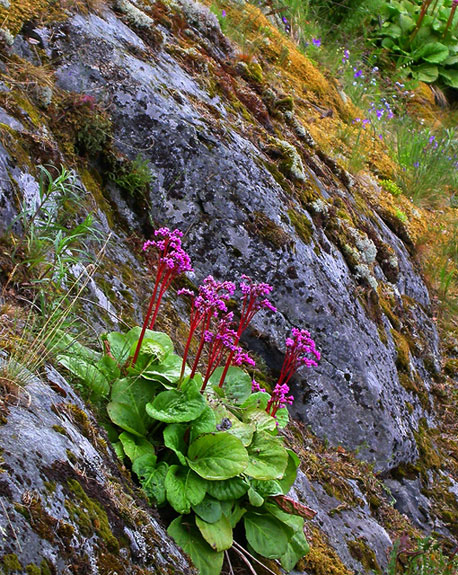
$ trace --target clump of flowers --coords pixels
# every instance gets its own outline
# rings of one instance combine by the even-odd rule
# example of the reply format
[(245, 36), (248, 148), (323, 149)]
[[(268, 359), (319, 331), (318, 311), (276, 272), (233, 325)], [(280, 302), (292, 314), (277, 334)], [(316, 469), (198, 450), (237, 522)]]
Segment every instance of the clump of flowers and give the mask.
[(131, 365), (134, 366), (137, 360), (146, 329), (153, 329), (155, 324), (162, 298), (173, 280), (184, 272), (193, 271), (189, 255), (184, 250), (181, 244), (181, 240), (183, 233), (177, 229), (171, 231), (168, 227), (163, 227), (155, 230), (154, 235), (156, 239), (146, 241), (143, 246), (143, 251), (147, 251), (153, 249), (157, 252), (154, 264), (155, 272), (155, 281), (152, 294), (141, 332)]
[(278, 409), (292, 404), (294, 399), (292, 395), (288, 395), (289, 391), (288, 383), (292, 376), (298, 368), (304, 365), (307, 367), (316, 367), (321, 357), (320, 353), (317, 349), (314, 341), (311, 337), (309, 331), (292, 328), (292, 337), (286, 339), (286, 352), (280, 375), (266, 408), (267, 413), (275, 417)]

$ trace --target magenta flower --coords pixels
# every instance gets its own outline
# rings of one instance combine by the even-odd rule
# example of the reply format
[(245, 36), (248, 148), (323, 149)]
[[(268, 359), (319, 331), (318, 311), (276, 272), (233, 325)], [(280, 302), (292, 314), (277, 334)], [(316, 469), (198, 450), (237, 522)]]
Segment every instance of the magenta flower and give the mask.
[(154, 233), (156, 240), (149, 240), (145, 242), (142, 249), (146, 251), (152, 248), (157, 252), (155, 264), (156, 276), (153, 291), (132, 362), (132, 367), (136, 363), (144, 336), (147, 328), (153, 329), (157, 316), (162, 298), (173, 280), (175, 278), (185, 272), (189, 271), (193, 271), (189, 255), (184, 251), (181, 245), (182, 232), (177, 229), (171, 231), (166, 227), (157, 229)]

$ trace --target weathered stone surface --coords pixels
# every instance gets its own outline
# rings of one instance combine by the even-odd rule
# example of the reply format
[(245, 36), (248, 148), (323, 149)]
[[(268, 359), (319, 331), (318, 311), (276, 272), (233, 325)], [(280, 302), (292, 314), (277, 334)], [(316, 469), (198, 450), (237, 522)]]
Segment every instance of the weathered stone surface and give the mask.
[(154, 572), (188, 574), (194, 572), (184, 555), (177, 549), (145, 500), (140, 497), (127, 472), (117, 465), (116, 456), (106, 442), (106, 437), (82, 402), (63, 378), (50, 367), (44, 380), (32, 376), (28, 377), (26, 390), (20, 391), (16, 403), (8, 405), (7, 423), (0, 426), (0, 505), (0, 557), (15, 555), (24, 573), (27, 565), (43, 566), (43, 562), (48, 564), (49, 572), (58, 574), (73, 573), (107, 575), (114, 572), (139, 575)]

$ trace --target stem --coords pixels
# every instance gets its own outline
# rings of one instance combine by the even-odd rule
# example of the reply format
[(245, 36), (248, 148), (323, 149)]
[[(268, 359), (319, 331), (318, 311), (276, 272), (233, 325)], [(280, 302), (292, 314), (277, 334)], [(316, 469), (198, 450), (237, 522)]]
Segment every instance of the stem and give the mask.
[(153, 329), (158, 313), (161, 301), (164, 294), (170, 285), (173, 279), (172, 273), (170, 269), (165, 275), (165, 276), (162, 280), (162, 285), (157, 298), (155, 309), (149, 328), (151, 330)]
[[(220, 381), (218, 387), (222, 388), (228, 370), (230, 366), (235, 352), (231, 351), (226, 361), (226, 363), (223, 372), (221, 376)], [(238, 342), (238, 339), (237, 341), (234, 345), (236, 346)]]
[(454, 16), (457, 6), (455, 3), (453, 3), (451, 9), (450, 15), (447, 22), (442, 38), (446, 38), (445, 37), (453, 21)]
[(208, 330), (211, 320), (211, 314), (210, 314), (206, 321), (202, 326), (200, 344), (197, 352), (195, 358), (192, 368), (191, 375), (190, 374), (191, 379), (194, 377), (200, 357), (205, 343), (205, 334), (206, 330)]
[(410, 37), (410, 41), (412, 42), (415, 38), (420, 28), (427, 11), (428, 8), (432, 1), (433, 0), (424, 0), (421, 9), (419, 17), (416, 24), (415, 28)]
[(197, 328), (202, 318), (203, 317), (198, 314), (197, 310), (194, 310), (194, 319), (191, 311), (191, 322), (190, 329), (187, 340), (185, 346), (181, 371), (180, 375), (179, 384), (180, 384), (183, 378), (185, 370), (187, 357), (188, 356), (190, 344), (195, 331)]

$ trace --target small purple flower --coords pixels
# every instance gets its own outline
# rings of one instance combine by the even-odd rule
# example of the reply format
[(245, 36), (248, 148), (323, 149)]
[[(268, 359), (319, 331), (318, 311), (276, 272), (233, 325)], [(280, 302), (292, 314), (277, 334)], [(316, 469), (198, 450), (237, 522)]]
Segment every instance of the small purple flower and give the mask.
[(223, 9), (221, 13), (221, 17), (224, 18), (226, 17), (226, 10)]
[(420, 164), (418, 161), (413, 163), (413, 167), (418, 168), (419, 168)]
[(355, 67), (354, 72), (354, 78), (357, 78), (362, 77), (363, 73), (364, 72), (360, 69), (358, 70), (357, 71)]
[(313, 38), (312, 40), (312, 44), (317, 47), (320, 47), (321, 45), (321, 39), (319, 38)]

